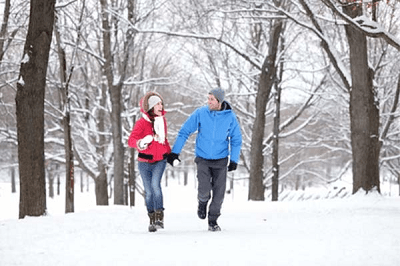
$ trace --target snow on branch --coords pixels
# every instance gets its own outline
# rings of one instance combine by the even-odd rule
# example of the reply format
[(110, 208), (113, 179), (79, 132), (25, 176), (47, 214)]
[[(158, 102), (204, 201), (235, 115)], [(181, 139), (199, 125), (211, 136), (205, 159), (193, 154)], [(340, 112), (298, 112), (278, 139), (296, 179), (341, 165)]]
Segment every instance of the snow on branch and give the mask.
[(316, 113), (308, 118), (301, 124), (292, 130), (288, 132), (280, 134), (280, 138), (286, 138), (290, 136), (295, 134), (300, 131), (308, 125), (309, 125), (312, 120), (317, 116), (318, 116), (318, 113)]
[(384, 126), (380, 136), (380, 140), (384, 140), (386, 138), (389, 131), (390, 126), (392, 125), (395, 119), (395, 112), (396, 112), (399, 101), (400, 91), (400, 75), (399, 75), (397, 87), (392, 107), (390, 113), (390, 114)]
[(139, 30), (139, 32), (144, 33), (153, 33), (164, 34), (169, 36), (190, 38), (204, 40), (212, 40), (220, 43), (223, 44), (231, 49), (237, 54), (243, 58), (253, 66), (259, 70), (261, 70), (261, 66), (255, 61), (251, 59), (249, 55), (244, 52), (240, 51), (240, 50), (230, 43), (225, 41), (220, 38), (214, 36), (210, 36), (197, 34), (186, 33), (174, 32), (165, 31), (154, 29), (148, 29), (146, 30)]
[(396, 154), (398, 155), (389, 156), (381, 158), (381, 162), (384, 162), (392, 160), (396, 160), (400, 159), (400, 154)]
[(94, 179), (96, 179), (96, 178), (99, 174), (96, 170), (90, 167), (83, 159), (81, 154), (77, 148), (75, 144), (73, 144), (73, 146), (74, 154), (78, 162), (78, 166), (86, 172), (90, 176)]
[(124, 81), (125, 86), (126, 85), (140, 85), (148, 83), (167, 85), (172, 85), (178, 83), (176, 82), (170, 82), (168, 77), (152, 78), (144, 80), (135, 80), (135, 78), (133, 77), (131, 77)]
[(389, 44), (398, 50), (400, 50), (400, 41), (396, 37), (385, 30), (380, 24), (376, 22), (371, 20), (371, 19), (364, 15), (354, 18), (352, 18), (340, 11), (336, 5), (330, 0), (322, 0), (323, 3), (334, 11), (338, 15), (343, 19), (349, 24), (353, 26), (357, 29), (360, 30), (369, 37), (376, 38), (382, 38)]
[(208, 35), (195, 34), (191, 33), (179, 32), (166, 31), (157, 29), (141, 29), (137, 28), (134, 24), (125, 18), (120, 14), (111, 10), (107, 10), (122, 21), (124, 21), (134, 32), (139, 33), (161, 34), (169, 36), (188, 38), (198, 39), (203, 40), (212, 40), (223, 44), (231, 49), (236, 53), (243, 58), (253, 66), (259, 70), (261, 70), (261, 65), (257, 62), (251, 59), (249, 55), (244, 52), (240, 50), (232, 44), (226, 41), (222, 40), (222, 38)]
[(343, 63), (330, 41), (325, 35), (317, 21), (314, 14), (305, 2), (306, 1), (300, 1), (307, 14), (307, 16), (311, 19), (312, 25), (310, 25), (301, 21), (290, 13), (283, 9), (272, 4), (268, 3), (267, 4), (275, 8), (295, 23), (304, 28), (314, 32), (317, 37), (321, 40), (321, 45), (324, 50), (333, 64), (336, 70), (340, 76), (346, 88), (350, 90), (351, 78), (350, 73)]
[[(278, 181), (282, 181), (287, 178), (292, 176), (291, 174), (297, 169), (301, 169), (303, 172), (316, 177), (327, 183), (329, 183), (333, 178), (327, 174), (328, 178), (324, 177), (318, 173), (315, 172), (307, 169), (305, 166), (303, 170), (301, 167), (311, 163), (321, 162), (326, 164), (326, 160), (318, 158), (309, 158), (311, 159), (301, 161), (299, 162), (288, 171), (283, 174), (281, 173)], [(272, 184), (271, 180), (273, 175), (271, 174), (264, 179), (263, 183), (265, 187), (270, 187), (273, 185)], [(282, 165), (281, 161), (278, 165)]]

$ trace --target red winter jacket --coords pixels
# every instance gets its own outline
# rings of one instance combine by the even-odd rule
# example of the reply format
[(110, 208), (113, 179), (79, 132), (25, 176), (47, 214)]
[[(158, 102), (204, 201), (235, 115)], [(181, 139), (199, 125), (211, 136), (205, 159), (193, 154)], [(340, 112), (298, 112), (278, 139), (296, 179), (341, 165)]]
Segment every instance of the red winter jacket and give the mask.
[[(140, 104), (140, 110), (143, 114), (143, 117), (138, 120), (134, 126), (128, 140), (128, 145), (133, 148), (137, 149), (139, 153), (138, 157), (138, 161), (151, 163), (163, 160), (167, 154), (169, 154), (171, 151), (170, 145), (167, 138), (167, 125), (165, 117), (164, 117), (165, 140), (164, 144), (158, 142), (154, 140), (144, 149), (140, 149), (138, 145), (138, 141), (144, 138), (145, 136), (150, 135), (154, 137), (155, 133), (154, 132), (152, 120), (150, 116), (146, 110), (147, 108), (147, 100), (150, 96), (155, 95), (159, 96), (162, 100), (161, 96), (154, 92), (149, 92), (141, 99)], [(163, 109), (163, 117), (165, 113)]]

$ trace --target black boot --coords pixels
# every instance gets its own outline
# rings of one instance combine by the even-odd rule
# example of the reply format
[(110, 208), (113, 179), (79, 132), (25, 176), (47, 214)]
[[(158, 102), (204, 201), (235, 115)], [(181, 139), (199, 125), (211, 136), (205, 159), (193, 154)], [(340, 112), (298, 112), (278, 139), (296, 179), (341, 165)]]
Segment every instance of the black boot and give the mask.
[(221, 231), (221, 229), (217, 223), (217, 221), (215, 220), (209, 220), (208, 223), (209, 225), (208, 230), (211, 231)]
[(157, 230), (156, 226), (155, 225), (155, 214), (157, 213), (153, 212), (152, 213), (148, 213), (148, 215), (150, 219), (150, 223), (148, 228), (149, 232), (156, 232)]
[(204, 202), (198, 201), (198, 217), (201, 219), (205, 219), (207, 214), (207, 203), (209, 202)]
[(160, 210), (156, 210), (155, 215), (155, 225), (157, 229), (163, 229), (164, 227), (164, 213), (162, 209), (158, 209)]

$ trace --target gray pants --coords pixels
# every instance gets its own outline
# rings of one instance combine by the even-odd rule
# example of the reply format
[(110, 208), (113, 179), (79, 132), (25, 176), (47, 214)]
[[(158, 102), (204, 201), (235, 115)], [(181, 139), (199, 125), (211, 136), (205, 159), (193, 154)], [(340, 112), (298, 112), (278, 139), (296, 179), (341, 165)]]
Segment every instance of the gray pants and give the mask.
[(227, 174), (227, 168), (228, 158), (225, 158), (217, 160), (208, 160), (198, 157), (196, 157), (195, 161), (197, 165), (198, 193), (198, 200), (202, 202), (207, 202), (212, 197), (211, 203), (209, 209), (208, 216), (209, 220), (216, 220), (220, 215), (221, 207), (224, 199), (226, 186)]

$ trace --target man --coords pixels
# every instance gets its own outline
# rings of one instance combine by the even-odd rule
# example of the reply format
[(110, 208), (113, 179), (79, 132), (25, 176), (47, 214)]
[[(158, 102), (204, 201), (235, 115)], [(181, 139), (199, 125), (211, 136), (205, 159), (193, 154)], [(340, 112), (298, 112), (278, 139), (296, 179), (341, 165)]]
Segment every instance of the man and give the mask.
[(224, 197), (226, 187), (227, 171), (232, 171), (236, 170), (239, 158), (242, 139), (240, 128), (237, 118), (228, 102), (224, 100), (224, 90), (217, 88), (210, 91), (208, 97), (208, 106), (204, 106), (197, 109), (193, 112), (182, 126), (179, 132), (172, 150), (172, 152), (168, 158), (168, 163), (175, 166), (179, 160), (179, 155), (188, 138), (192, 133), (197, 132), (195, 151), (197, 168), (198, 190), (198, 215), (201, 220), (207, 218), (207, 207), (209, 199), (211, 198), (208, 214), (209, 231), (220, 231), (221, 229), (217, 223)]

